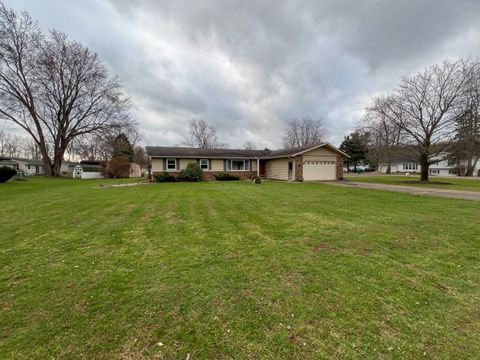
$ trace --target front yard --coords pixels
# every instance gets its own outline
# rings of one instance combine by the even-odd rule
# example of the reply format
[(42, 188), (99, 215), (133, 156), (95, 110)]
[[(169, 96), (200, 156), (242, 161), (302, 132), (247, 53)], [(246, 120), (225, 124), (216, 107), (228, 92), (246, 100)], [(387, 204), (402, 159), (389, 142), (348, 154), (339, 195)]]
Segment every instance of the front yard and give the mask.
[(97, 180), (28, 179), (24, 182), (0, 183), (0, 277), (0, 358), (84, 358), (88, 359), (137, 358), (195, 359), (284, 358), (474, 358), (480, 353), (480, 212), (478, 203), (317, 184), (296, 184), (273, 182), (256, 185), (246, 182), (172, 183), (143, 185), (131, 187), (100, 187)]

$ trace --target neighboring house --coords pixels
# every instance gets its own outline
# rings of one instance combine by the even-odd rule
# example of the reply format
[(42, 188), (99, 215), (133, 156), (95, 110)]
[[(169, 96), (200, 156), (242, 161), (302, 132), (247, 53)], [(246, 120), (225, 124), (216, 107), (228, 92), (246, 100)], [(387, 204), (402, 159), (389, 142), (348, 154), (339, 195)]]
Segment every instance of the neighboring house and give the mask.
[(213, 149), (203, 149), (180, 147), (167, 147), (147, 146), (146, 149), (151, 165), (152, 174), (167, 172), (175, 176), (191, 162), (196, 162), (203, 169), (205, 178), (214, 179), (216, 174), (227, 172), (238, 176), (244, 179), (249, 179), (256, 175), (269, 179), (297, 181), (339, 180), (343, 178), (343, 160), (349, 156), (327, 142), (318, 145), (272, 151), (268, 150)]
[(40, 160), (36, 160), (20, 158), (8, 158), (2, 157), (4, 158), (0, 158), (0, 166), (5, 166), (10, 167), (14, 169), (18, 172), (28, 176), (33, 175), (44, 175), (43, 162)]
[[(429, 170), (429, 175), (446, 176), (457, 176), (456, 167), (458, 165), (451, 163), (447, 160), (442, 159), (430, 165)], [(391, 173), (420, 173), (421, 169), (420, 165), (416, 161), (412, 160), (406, 160), (396, 159), (391, 164)], [(388, 165), (385, 163), (379, 163), (378, 171), (382, 173), (386, 173)], [(474, 176), (480, 176), (480, 162), (476, 168), (474, 172)]]
[[(22, 158), (0, 157), (0, 166), (6, 166), (15, 169), (18, 173), (22, 173), (27, 176), (39, 175), (43, 175), (45, 174), (42, 160), (38, 160)], [(61, 174), (72, 173), (73, 168), (76, 164), (71, 162), (63, 161), (61, 167)]]

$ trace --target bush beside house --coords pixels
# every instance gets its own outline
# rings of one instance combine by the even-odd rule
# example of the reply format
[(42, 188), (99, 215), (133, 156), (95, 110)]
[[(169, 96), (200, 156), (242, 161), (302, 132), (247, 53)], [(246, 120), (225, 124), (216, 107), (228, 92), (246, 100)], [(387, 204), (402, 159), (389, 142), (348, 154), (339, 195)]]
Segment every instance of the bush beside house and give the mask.
[(176, 182), (176, 177), (167, 172), (164, 172), (159, 174), (153, 175), (153, 176), (157, 183), (158, 182)]
[(4, 167), (0, 167), (0, 183), (4, 183), (11, 179), (17, 172), (16, 171), (16, 170), (9, 167), (3, 166)]
[(179, 174), (178, 180), (182, 181), (191, 182), (198, 182), (203, 180), (203, 171), (197, 163), (189, 163), (186, 168), (180, 171), (180, 176)]
[(236, 181), (240, 179), (240, 177), (236, 175), (231, 174), (226, 172), (218, 174), (214, 174), (215, 179), (218, 181)]

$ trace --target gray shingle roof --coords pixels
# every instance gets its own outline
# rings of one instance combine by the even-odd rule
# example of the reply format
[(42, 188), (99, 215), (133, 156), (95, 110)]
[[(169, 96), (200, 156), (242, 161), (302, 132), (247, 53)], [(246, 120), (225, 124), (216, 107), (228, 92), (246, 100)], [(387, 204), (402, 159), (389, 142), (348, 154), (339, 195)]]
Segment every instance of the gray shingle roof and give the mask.
[(290, 156), (298, 153), (303, 152), (312, 148), (316, 146), (309, 145), (311, 146), (298, 147), (282, 149), (271, 151), (265, 156), (269, 157), (273, 157)]
[(199, 158), (197, 157), (216, 158), (254, 158), (263, 156), (269, 153), (263, 150), (254, 150), (232, 149), (203, 149), (183, 147), (170, 147), (148, 146), (147, 145), (146, 149), (148, 156), (165, 157), (192, 157)]
[(269, 150), (254, 150), (232, 149), (203, 149), (183, 147), (168, 147), (148, 146), (146, 147), (147, 155), (153, 157), (174, 157), (197, 158), (205, 157), (206, 158), (270, 158), (287, 157), (305, 152), (309, 150), (325, 146), (338, 153), (348, 157), (348, 156), (333, 146), (327, 143), (314, 145), (277, 150), (273, 151)]
[(23, 158), (12, 157), (10, 158), (2, 157), (1, 159), (0, 157), (0, 161), (5, 161), (22, 162), (31, 165), (43, 165), (43, 164), (42, 160), (38, 160)]

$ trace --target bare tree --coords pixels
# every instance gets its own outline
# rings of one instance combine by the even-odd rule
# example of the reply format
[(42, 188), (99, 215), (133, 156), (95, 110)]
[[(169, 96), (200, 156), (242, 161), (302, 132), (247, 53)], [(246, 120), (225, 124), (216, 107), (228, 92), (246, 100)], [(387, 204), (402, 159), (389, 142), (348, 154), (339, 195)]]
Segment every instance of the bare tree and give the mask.
[(467, 81), (466, 82), (464, 98), (464, 113), (457, 118), (455, 125), (456, 131), (455, 142), (450, 156), (450, 160), (456, 161), (458, 166), (463, 165), (465, 168), (465, 176), (472, 176), (480, 157), (480, 62), (478, 59), (474, 61), (464, 63), (464, 70)]
[(37, 160), (41, 160), (41, 154), (40, 149), (38, 145), (34, 140), (30, 138), (26, 138), (25, 140), (24, 147), (24, 153), (26, 158)]
[(249, 141), (245, 143), (244, 143), (242, 147), (243, 149), (248, 150), (254, 150), (258, 149), (257, 145), (254, 143), (250, 141)]
[(381, 156), (387, 163), (387, 168), (386, 173), (391, 174), (391, 164), (400, 144), (402, 133), (401, 127), (396, 123), (391, 121), (383, 113), (373, 109), (367, 109), (367, 113), (364, 119), (365, 125), (363, 126), (363, 130), (368, 133), (368, 140), (369, 154), (370, 158), (376, 157), (377, 166)]
[(126, 135), (129, 143), (134, 147), (138, 146), (139, 142), (143, 138), (143, 134), (138, 130), (138, 126), (135, 121), (125, 122), (125, 123), (103, 129), (97, 132), (89, 134), (86, 134), (75, 139), (69, 146), (67, 150), (68, 155), (72, 158), (87, 160), (105, 161), (106, 162), (110, 161), (114, 154), (114, 149), (115, 139), (120, 135)]
[(296, 119), (289, 120), (283, 141), (284, 147), (289, 148), (308, 146), (322, 143), (327, 135), (327, 131), (322, 119), (315, 120), (309, 117), (305, 117), (300, 120)]
[(401, 139), (403, 143), (415, 148), (416, 157), (421, 167), (421, 181), (429, 181), (429, 166), (436, 161), (451, 146), (454, 134), (454, 124), (461, 111), (463, 93), (466, 80), (463, 69), (464, 61), (450, 62), (445, 61), (441, 64), (432, 66), (411, 77), (404, 77), (399, 86), (391, 95), (378, 97), (374, 100), (374, 104), (369, 111), (375, 113), (380, 117), (383, 117), (402, 130), (405, 136)]
[(0, 130), (0, 155), (11, 157), (21, 157), (25, 155), (26, 139), (18, 134), (14, 134), (3, 131), (5, 130)]
[(3, 130), (0, 129), (0, 156), (4, 156), (6, 155), (7, 145), (8, 140), (7, 139), (7, 133)]
[(220, 143), (217, 135), (216, 130), (213, 126), (209, 126), (207, 122), (203, 119), (192, 119), (189, 124), (189, 132), (184, 138), (183, 144), (190, 147), (197, 148), (222, 148), (224, 145)]
[(68, 145), (79, 136), (96, 132), (128, 120), (128, 109), (129, 101), (124, 97), (118, 79), (111, 77), (97, 55), (79, 43), (67, 39), (66, 35), (57, 31), (51, 31), (47, 37), (42, 34), (37, 23), (25, 12), (19, 13), (9, 9), (0, 3), (0, 118), (15, 123), (28, 133), (39, 147), (47, 175), (59, 176), (61, 164)]

